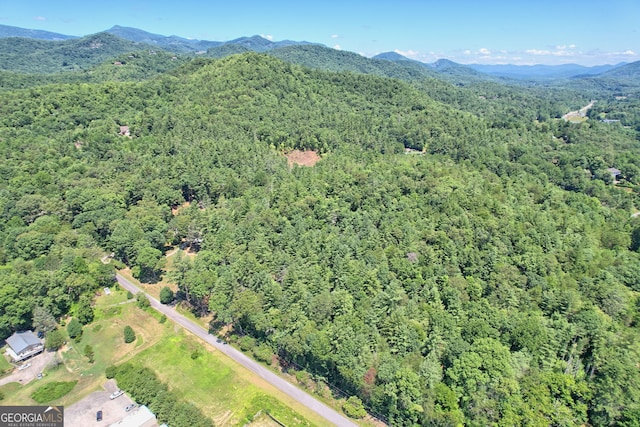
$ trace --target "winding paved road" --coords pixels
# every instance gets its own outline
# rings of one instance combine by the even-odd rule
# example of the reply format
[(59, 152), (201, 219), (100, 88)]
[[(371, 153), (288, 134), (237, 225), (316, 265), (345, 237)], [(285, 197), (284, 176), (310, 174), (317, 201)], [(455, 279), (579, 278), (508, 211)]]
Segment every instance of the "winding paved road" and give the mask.
[[(336, 411), (290, 383), (283, 379), (266, 368), (248, 357), (240, 351), (218, 339), (200, 326), (177, 312), (174, 308), (163, 305), (153, 297), (147, 295), (152, 307), (165, 315), (170, 319), (217, 349), (262, 378), (286, 394), (317, 413), (336, 426), (357, 427), (359, 426)], [(121, 286), (133, 294), (136, 294), (143, 291), (121, 275), (116, 274), (116, 279)]]

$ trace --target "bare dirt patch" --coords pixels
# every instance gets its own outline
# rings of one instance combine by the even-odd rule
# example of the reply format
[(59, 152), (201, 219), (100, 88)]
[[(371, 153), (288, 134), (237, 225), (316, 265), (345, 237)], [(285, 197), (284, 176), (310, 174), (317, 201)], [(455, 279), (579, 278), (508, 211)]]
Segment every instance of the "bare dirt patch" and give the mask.
[(181, 210), (189, 207), (191, 203), (189, 201), (185, 201), (182, 205), (173, 206), (171, 209), (172, 213), (174, 216), (178, 215)]
[(250, 427), (278, 427), (282, 425), (278, 423), (272, 419), (269, 415), (262, 413), (261, 414), (254, 418), (248, 425)]
[(293, 167), (294, 164), (301, 166), (305, 166), (310, 167), (314, 166), (321, 158), (316, 151), (308, 150), (304, 151), (298, 150), (294, 150), (290, 152), (285, 154), (287, 158), (289, 166)]

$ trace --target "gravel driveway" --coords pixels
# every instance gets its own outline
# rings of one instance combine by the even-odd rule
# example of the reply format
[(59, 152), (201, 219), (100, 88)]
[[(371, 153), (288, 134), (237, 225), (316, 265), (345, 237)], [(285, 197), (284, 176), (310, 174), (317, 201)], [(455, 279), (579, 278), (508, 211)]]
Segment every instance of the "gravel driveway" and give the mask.
[(56, 352), (45, 351), (29, 359), (19, 363), (18, 366), (29, 364), (32, 366), (22, 370), (15, 368), (13, 372), (7, 376), (0, 379), (0, 386), (13, 382), (17, 382), (24, 385), (35, 379), (38, 373), (42, 372), (53, 360), (56, 356)]
[[(134, 402), (125, 394), (115, 399), (111, 400), (109, 395), (117, 389), (115, 382), (111, 379), (105, 383), (104, 387), (105, 391), (94, 392), (80, 401), (72, 405), (65, 407), (64, 414), (65, 426), (73, 427), (108, 426), (119, 421), (128, 414), (125, 410), (125, 407)], [(103, 420), (99, 422), (96, 419), (96, 414), (98, 410), (102, 410), (103, 414)]]

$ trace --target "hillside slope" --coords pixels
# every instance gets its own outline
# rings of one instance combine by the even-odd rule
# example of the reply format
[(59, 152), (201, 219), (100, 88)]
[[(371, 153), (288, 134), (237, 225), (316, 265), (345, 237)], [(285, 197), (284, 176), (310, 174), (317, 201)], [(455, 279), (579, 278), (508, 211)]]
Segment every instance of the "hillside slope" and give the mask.
[(81, 38), (61, 41), (52, 41), (23, 38), (0, 38), (0, 70), (26, 73), (43, 74), (82, 69), (98, 64), (122, 54), (152, 48), (148, 45), (127, 41), (107, 33), (99, 33)]
[(0, 25), (0, 38), (15, 37), (30, 38), (34, 39), (47, 40), (64, 40), (78, 38), (76, 37), (47, 31), (28, 29), (17, 27), (5, 25)]
[[(212, 315), (211, 327), (227, 331), (240, 348), (263, 361), (297, 371), (297, 377), (330, 384), (350, 396), (354, 416), (365, 406), (393, 425), (611, 425), (632, 420), (640, 401), (640, 313), (640, 224), (630, 215), (639, 201), (640, 141), (635, 130), (592, 121), (576, 126), (560, 120), (540, 120), (521, 113), (530, 99), (504, 89), (496, 99), (483, 99), (462, 87), (448, 94), (450, 98), (476, 97), (478, 109), (491, 104), (511, 121), (495, 120), (493, 107), (483, 115), (465, 112), (432, 99), (418, 83), (352, 72), (330, 72), (298, 66), (264, 54), (246, 53), (217, 60), (198, 59), (144, 81), (46, 85), (0, 93), (0, 334), (33, 327), (36, 306), (59, 318), (78, 308), (90, 308), (94, 293), (104, 285), (99, 254), (113, 252), (116, 260), (129, 266), (133, 275), (153, 286), (164, 273), (178, 286), (180, 303), (198, 315)], [(293, 148), (317, 150), (321, 158), (313, 167), (289, 166), (285, 155)], [(177, 245), (192, 246), (194, 255), (175, 260), (166, 273), (166, 252)], [(381, 73), (396, 70), (389, 61), (373, 62)], [(336, 55), (358, 67), (359, 58)], [(616, 184), (608, 168), (621, 170)]]

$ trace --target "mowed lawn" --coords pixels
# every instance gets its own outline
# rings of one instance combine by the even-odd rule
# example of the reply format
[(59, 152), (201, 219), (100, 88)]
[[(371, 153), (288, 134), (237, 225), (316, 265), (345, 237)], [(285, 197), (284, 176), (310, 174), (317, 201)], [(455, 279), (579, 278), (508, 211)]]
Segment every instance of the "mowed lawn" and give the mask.
[(207, 348), (197, 339), (180, 330), (166, 335), (160, 342), (136, 355), (131, 362), (139, 363), (152, 369), (158, 374), (162, 381), (166, 383), (185, 400), (191, 402), (211, 416), (216, 425), (225, 426), (245, 425), (258, 411), (268, 412), (287, 426), (301, 426), (322, 425), (322, 420), (312, 413), (306, 414), (305, 418), (286, 405), (291, 404), (297, 405), (268, 384), (214, 349)]

